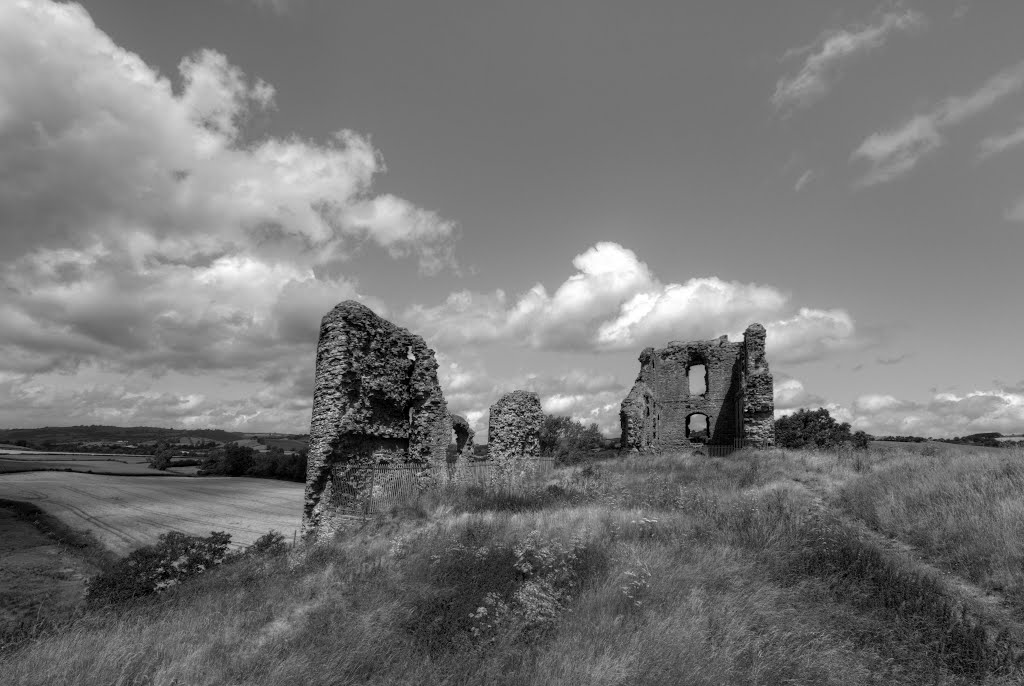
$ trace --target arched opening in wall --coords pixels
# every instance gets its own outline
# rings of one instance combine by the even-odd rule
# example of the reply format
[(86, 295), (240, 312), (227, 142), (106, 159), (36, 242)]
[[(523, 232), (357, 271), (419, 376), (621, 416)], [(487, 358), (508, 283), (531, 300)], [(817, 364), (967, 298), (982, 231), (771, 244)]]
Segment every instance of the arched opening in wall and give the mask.
[(709, 439), (709, 420), (708, 416), (702, 413), (695, 413), (688, 416), (686, 420), (686, 437), (690, 442), (706, 444)]
[(687, 372), (689, 391), (690, 396), (704, 396), (707, 391), (707, 368), (705, 364), (696, 364), (689, 366)]

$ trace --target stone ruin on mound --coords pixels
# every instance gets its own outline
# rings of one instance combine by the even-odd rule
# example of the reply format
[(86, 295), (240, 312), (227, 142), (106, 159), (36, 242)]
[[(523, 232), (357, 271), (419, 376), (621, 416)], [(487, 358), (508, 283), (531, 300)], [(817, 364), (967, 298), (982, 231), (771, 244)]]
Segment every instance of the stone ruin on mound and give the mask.
[(538, 394), (522, 390), (516, 390), (502, 396), (490, 409), (488, 432), (488, 446), (490, 459), (496, 463), (496, 479), (507, 479), (530, 468), (535, 468), (540, 454), (540, 432), (544, 416)]
[[(765, 328), (759, 324), (752, 324), (745, 330), (743, 342), (730, 342), (726, 336), (708, 341), (684, 342), (672, 341), (663, 349), (646, 348), (640, 355), (641, 369), (634, 386), (620, 407), (621, 449), (642, 452), (686, 449), (692, 445), (690, 424), (692, 416), (702, 414), (707, 418), (707, 443), (719, 445), (737, 445), (741, 441), (763, 445), (774, 445), (774, 420), (773, 381), (765, 355)], [(701, 394), (690, 393), (690, 368), (702, 364), (705, 369), (705, 391)]]
[(373, 465), (402, 463), (424, 467), (417, 475), (427, 481), (444, 472), (453, 425), (438, 382), (435, 355), (422, 338), (381, 318), (365, 306), (350, 300), (338, 305), (322, 319), (318, 343), (303, 520), (303, 534), (331, 531), (333, 516), (364, 496)]

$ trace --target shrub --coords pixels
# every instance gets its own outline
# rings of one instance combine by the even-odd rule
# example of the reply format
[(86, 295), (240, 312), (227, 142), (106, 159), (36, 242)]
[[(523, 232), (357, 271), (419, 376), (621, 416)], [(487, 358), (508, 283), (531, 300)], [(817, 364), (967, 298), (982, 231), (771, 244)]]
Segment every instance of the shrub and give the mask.
[(857, 447), (866, 448), (870, 437), (866, 433), (859, 431), (855, 435), (851, 435), (849, 423), (838, 423), (824, 407), (817, 410), (801, 409), (790, 415), (775, 420), (776, 443), (783, 448), (813, 448), (822, 449), (833, 448), (844, 443), (852, 443)]
[(471, 527), (431, 558), (427, 575), (432, 587), (431, 592), (420, 598), (406, 628), (423, 646), (435, 651), (487, 645), (501, 635), (528, 641), (542, 635), (549, 629), (585, 579), (603, 566), (603, 557), (576, 536), (568, 544), (556, 538), (547, 538), (534, 530), (522, 540), (509, 543), (492, 541), (485, 530)]
[(224, 532), (213, 532), (207, 537), (192, 536), (179, 532), (169, 532), (161, 535), (156, 544), (139, 548), (115, 563), (104, 573), (94, 578), (89, 585), (87, 600), (93, 606), (117, 604), (151, 595), (176, 585), (224, 563), (257, 557), (274, 557), (285, 553), (288, 547), (285, 537), (279, 532), (271, 530), (241, 552), (229, 553), (230, 535)]
[(266, 556), (277, 556), (283, 554), (289, 549), (285, 537), (279, 531), (271, 530), (259, 538), (242, 552), (240, 557)]
[(169, 532), (160, 536), (156, 544), (139, 548), (117, 563), (108, 571), (93, 579), (89, 587), (87, 598), (90, 604), (101, 605), (124, 602), (152, 594), (181, 582), (221, 563), (227, 558), (230, 535), (224, 532), (213, 532), (206, 538), (186, 535), (180, 532)]

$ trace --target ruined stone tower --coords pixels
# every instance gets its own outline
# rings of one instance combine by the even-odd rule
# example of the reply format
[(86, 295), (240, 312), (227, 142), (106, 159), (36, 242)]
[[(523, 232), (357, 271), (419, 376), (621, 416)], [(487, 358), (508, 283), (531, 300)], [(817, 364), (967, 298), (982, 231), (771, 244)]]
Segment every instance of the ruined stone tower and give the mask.
[(303, 535), (329, 532), (333, 516), (362, 498), (373, 465), (403, 463), (423, 466), (422, 477), (425, 481), (444, 473), (446, 453), (452, 434), (452, 422), (438, 382), (435, 355), (422, 338), (383, 319), (362, 304), (349, 300), (338, 305), (322, 319), (317, 354), (303, 521)]
[[(744, 333), (744, 342), (730, 342), (726, 335), (709, 341), (671, 342), (663, 349), (646, 348), (640, 355), (641, 369), (634, 386), (620, 407), (621, 448), (645, 452), (683, 449), (691, 445), (693, 417), (703, 415), (706, 419), (707, 443), (732, 446), (741, 440), (762, 445), (774, 445), (774, 426), (773, 381), (765, 355), (765, 328), (759, 324), (751, 324)], [(690, 392), (690, 371), (699, 365), (704, 367), (704, 393)]]

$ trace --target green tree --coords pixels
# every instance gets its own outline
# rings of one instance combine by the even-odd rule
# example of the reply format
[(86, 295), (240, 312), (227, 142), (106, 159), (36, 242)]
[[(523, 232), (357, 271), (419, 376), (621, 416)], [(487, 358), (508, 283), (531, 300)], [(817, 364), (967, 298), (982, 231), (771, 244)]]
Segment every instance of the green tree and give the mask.
[(254, 464), (254, 451), (252, 448), (231, 443), (224, 446), (224, 451), (222, 460), (223, 464), (223, 473), (228, 476), (242, 476), (252, 468)]
[(588, 452), (602, 446), (602, 436), (597, 423), (586, 425), (579, 421), (569, 417), (546, 414), (542, 425), (539, 440), (542, 455), (561, 457), (572, 454)]
[(776, 443), (782, 448), (816, 448), (821, 449), (830, 448), (849, 442), (857, 447), (867, 448), (869, 437), (865, 432), (857, 432), (856, 438), (850, 431), (850, 424), (837, 422), (825, 408), (810, 410), (802, 408), (795, 413), (778, 419), (775, 423), (775, 431)]
[(148, 460), (150, 467), (161, 471), (165, 470), (170, 466), (172, 457), (174, 452), (168, 443), (157, 443), (154, 450), (154, 454)]

